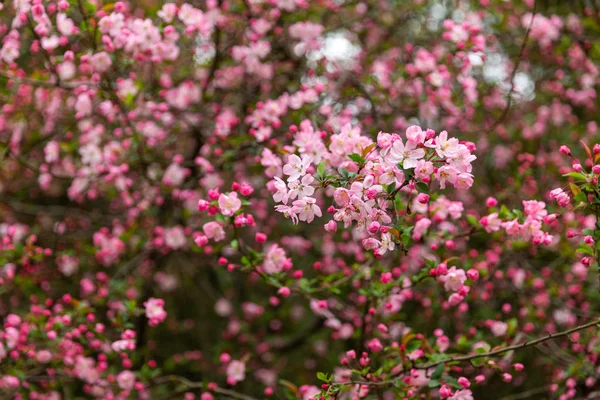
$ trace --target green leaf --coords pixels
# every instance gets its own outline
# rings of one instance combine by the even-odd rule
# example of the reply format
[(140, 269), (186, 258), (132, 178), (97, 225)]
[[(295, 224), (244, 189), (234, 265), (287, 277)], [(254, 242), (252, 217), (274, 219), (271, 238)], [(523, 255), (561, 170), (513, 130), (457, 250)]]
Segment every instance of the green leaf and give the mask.
[(321, 372), (317, 372), (317, 378), (322, 381), (327, 382), (328, 382), (328, 377), (326, 373)]
[(413, 340), (406, 344), (406, 351), (407, 353), (411, 353), (416, 350), (420, 348), (421, 344), (421, 341), (419, 340)]
[(574, 172), (569, 172), (571, 173), (563, 174), (563, 177), (570, 177), (574, 178), (578, 180), (582, 180), (586, 181), (587, 180), (586, 176), (580, 173)]
[(354, 153), (348, 156), (351, 160), (361, 165), (365, 163), (365, 160), (361, 155)]
[(473, 215), (467, 215), (466, 218), (469, 224), (475, 226), (479, 225), (478, 224), (477, 218)]
[(318, 175), (322, 177), (324, 175), (325, 171), (325, 165), (324, 161), (322, 161), (318, 164), (317, 169), (317, 171)]
[(388, 193), (392, 193), (396, 188), (396, 182), (392, 182), (389, 186), (388, 184), (387, 191)]
[(587, 202), (587, 196), (582, 192), (580, 192), (576, 194), (575, 193), (574, 200), (577, 202)]
[(445, 365), (446, 364), (442, 363), (438, 365), (437, 365), (431, 377), (432, 380), (439, 380), (441, 377), (445, 369)]
[(431, 379), (428, 383), (428, 387), (433, 388), (440, 386), (440, 382), (439, 380)]
[(346, 178), (347, 176), (348, 178), (348, 170), (342, 167), (340, 167), (339, 166), (338, 171), (342, 177)]
[(587, 254), (585, 255), (595, 256), (594, 252), (593, 251), (589, 246), (583, 245), (584, 246), (580, 246), (576, 251), (578, 253)]
[(416, 185), (417, 190), (421, 193), (429, 194), (429, 188), (427, 184), (423, 182), (417, 182)]

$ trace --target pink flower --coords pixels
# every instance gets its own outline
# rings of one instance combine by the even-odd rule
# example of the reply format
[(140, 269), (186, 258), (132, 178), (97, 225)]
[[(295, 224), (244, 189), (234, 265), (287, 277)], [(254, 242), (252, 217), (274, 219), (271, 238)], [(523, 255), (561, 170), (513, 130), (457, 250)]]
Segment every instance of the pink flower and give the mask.
[(283, 167), (283, 173), (289, 176), (287, 180), (289, 182), (293, 182), (297, 180), (302, 176), (304, 176), (311, 163), (311, 157), (306, 155), (301, 158), (294, 154), (293, 154), (288, 157), (288, 161)]
[(281, 248), (275, 244), (270, 247), (270, 248), (266, 255), (265, 259), (262, 265), (262, 269), (263, 269), (265, 273), (270, 274), (280, 273), (285, 269), (291, 267), (291, 260), (287, 256), (285, 251)]
[(427, 230), (431, 224), (432, 223), (430, 219), (426, 218), (421, 218), (415, 225), (415, 227), (412, 233), (412, 236), (413, 240), (420, 240), (422, 236)]
[(120, 372), (117, 376), (117, 383), (119, 387), (123, 390), (128, 391), (132, 390), (135, 384), (135, 377), (134, 373), (128, 370), (127, 370)]
[(58, 13), (56, 17), (56, 25), (58, 30), (62, 35), (67, 36), (68, 36), (74, 33), (75, 26), (72, 20), (67, 17), (66, 14), (62, 13)]
[(464, 283), (467, 279), (465, 271), (461, 269), (458, 269), (454, 266), (452, 266), (445, 275), (440, 276), (439, 280), (443, 283), (445, 290), (450, 291), (457, 291), (463, 287)]
[(231, 216), (235, 214), (241, 207), (241, 201), (238, 197), (237, 192), (232, 192), (228, 195), (221, 193), (218, 199), (218, 202), (221, 213), (225, 216)]
[(218, 222), (212, 221), (207, 223), (203, 227), (203, 231), (208, 239), (212, 239), (216, 241), (222, 241), (225, 237), (225, 232), (222, 227)]
[(491, 331), (494, 336), (503, 336), (507, 333), (508, 329), (508, 324), (504, 322), (500, 321), (494, 321), (491, 326)]
[(416, 167), (418, 160), (423, 158), (426, 153), (424, 149), (416, 148), (417, 143), (410, 140), (407, 141), (406, 146), (401, 139), (394, 142), (387, 157), (387, 161), (396, 164), (401, 163), (404, 169), (411, 169)]
[(162, 9), (157, 12), (157, 15), (167, 23), (171, 23), (177, 14), (178, 9), (176, 4), (174, 3), (167, 3), (163, 5)]
[(459, 143), (458, 139), (454, 138), (448, 139), (448, 133), (443, 130), (435, 140), (435, 144), (432, 139), (425, 143), (425, 146), (432, 148), (434, 148), (438, 156), (441, 158), (451, 157), (457, 153), (459, 149)]
[(165, 303), (163, 299), (150, 298), (144, 303), (146, 316), (149, 320), (149, 326), (155, 326), (157, 325), (166, 319), (167, 314), (163, 307)]
[(481, 224), (488, 233), (495, 232), (499, 230), (502, 225), (502, 220), (498, 217), (498, 213), (493, 213), (481, 218), (480, 222)]
[(414, 125), (411, 126), (407, 128), (405, 133), (408, 140), (416, 143), (417, 144), (421, 144), (425, 141), (426, 137), (426, 132), (422, 131), (421, 127)]
[(189, 173), (189, 170), (180, 166), (180, 165), (176, 163), (171, 163), (165, 172), (162, 181), (165, 185), (176, 187), (182, 184)]
[(288, 189), (284, 181), (277, 177), (275, 177), (274, 180), (273, 186), (276, 190), (276, 191), (273, 195), (273, 199), (274, 201), (279, 203), (280, 202), (284, 204), (287, 204), (288, 200)]
[(94, 68), (94, 70), (100, 73), (107, 71), (112, 65), (112, 61), (108, 53), (104, 52), (94, 54), (90, 59), (90, 63)]
[(431, 175), (434, 171), (434, 168), (433, 163), (422, 159), (417, 162), (417, 163), (415, 167), (415, 177), (421, 180), (428, 179), (429, 179)]
[(371, 352), (375, 353), (379, 352), (384, 348), (379, 339), (375, 338), (373, 338), (367, 345), (367, 346)]
[(233, 382), (232, 384), (243, 381), (245, 378), (245, 372), (246, 368), (243, 362), (236, 360), (234, 360), (229, 363), (226, 372), (228, 378), (228, 382)]
[[(455, 167), (448, 165), (439, 168), (436, 174), (436, 177), (439, 181), (441, 189), (444, 189), (446, 182), (450, 182), (452, 184), (456, 184), (457, 180), (457, 176), (459, 172)], [(472, 184), (472, 179), (471, 182)]]
[(288, 186), (290, 190), (288, 195), (291, 200), (296, 198), (301, 199), (313, 195), (316, 189), (311, 185), (314, 179), (311, 175), (305, 175), (299, 180), (294, 181), (289, 183)]
[(292, 211), (297, 214), (300, 221), (306, 221), (307, 223), (311, 223), (314, 220), (315, 216), (319, 217), (323, 216), (321, 210), (317, 204), (315, 199), (310, 197), (306, 197), (301, 200), (297, 200), (292, 203)]
[(558, 189), (555, 189), (550, 192), (550, 196), (551, 198), (556, 200), (560, 207), (565, 207), (569, 204), (570, 200), (570, 196), (566, 193), (560, 188), (556, 188)]
[(458, 391), (448, 398), (448, 400), (474, 400), (474, 398), (471, 391), (467, 389), (463, 389), (463, 390)]
[(51, 361), (52, 357), (52, 353), (50, 351), (46, 350), (40, 350), (36, 355), (36, 360), (41, 363), (45, 364)]

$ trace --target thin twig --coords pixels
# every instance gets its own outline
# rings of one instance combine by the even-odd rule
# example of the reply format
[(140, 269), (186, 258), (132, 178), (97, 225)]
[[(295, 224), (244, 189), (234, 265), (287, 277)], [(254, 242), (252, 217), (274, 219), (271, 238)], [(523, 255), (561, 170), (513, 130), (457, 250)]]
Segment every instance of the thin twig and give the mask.
[[(594, 326), (600, 324), (600, 319), (595, 319), (595, 320), (568, 330), (556, 333), (553, 333), (543, 337), (518, 344), (505, 347), (485, 353), (475, 354), (449, 358), (426, 364), (413, 366), (416, 369), (428, 369), (433, 368), (439, 365), (454, 362), (459, 362), (468, 361), (480, 358), (495, 356), (501, 354), (511, 351), (525, 348), (537, 345), (547, 341), (568, 335)], [(388, 380), (376, 382), (360, 381), (341, 382), (333, 383), (339, 385), (357, 384), (366, 385), (373, 385), (377, 386), (393, 384), (397, 378)]]
[(515, 88), (515, 77), (526, 49), (528, 43), (531, 30), (534, 21), (536, 16), (536, 11), (537, 1), (534, 2), (532, 15), (531, 20), (527, 28), (524, 39), (522, 43), (521, 47), (512, 72), (510, 76), (510, 89), (508, 95), (507, 103), (501, 115), (487, 131), (488, 134), (494, 131), (504, 120), (507, 116), (509, 111), (512, 104), (512, 96), (514, 92)]

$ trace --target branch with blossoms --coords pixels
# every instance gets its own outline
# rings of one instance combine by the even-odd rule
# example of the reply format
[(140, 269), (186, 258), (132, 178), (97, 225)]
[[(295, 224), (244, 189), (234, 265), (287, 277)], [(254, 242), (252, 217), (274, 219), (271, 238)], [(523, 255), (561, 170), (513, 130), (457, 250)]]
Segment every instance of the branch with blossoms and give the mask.
[[(300, 221), (311, 223), (316, 217), (322, 217), (322, 212), (314, 195), (317, 189), (333, 189), (333, 197), (335, 204), (327, 208), (328, 213), (333, 214), (333, 218), (325, 224), (325, 229), (330, 232), (337, 231), (337, 222), (342, 222), (345, 229), (354, 224), (363, 235), (362, 243), (365, 250), (373, 250), (375, 256), (380, 257), (399, 246), (404, 249), (408, 249), (410, 240), (418, 240), (432, 223), (425, 218), (418, 221), (414, 226), (403, 221), (400, 210), (405, 208), (405, 215), (411, 215), (410, 202), (416, 191), (419, 204), (427, 204), (430, 199), (430, 184), (437, 181), (440, 189), (445, 189), (447, 182), (462, 190), (468, 189), (473, 183), (471, 162), (477, 158), (470, 153), (474, 148), (473, 144), (461, 143), (455, 138), (448, 138), (447, 132), (443, 131), (438, 135), (432, 130), (423, 131), (419, 126), (408, 127), (404, 141), (399, 135), (379, 132), (376, 144), (361, 134), (360, 129), (347, 125), (337, 134), (331, 136), (328, 148), (308, 120), (304, 121), (295, 135), (292, 150), (301, 155), (289, 154), (281, 172), (286, 176), (286, 182), (276, 175), (272, 183), (274, 190), (273, 199), (280, 204), (274, 208), (295, 223)], [(264, 160), (269, 154), (263, 154), (263, 165), (269, 161)]]

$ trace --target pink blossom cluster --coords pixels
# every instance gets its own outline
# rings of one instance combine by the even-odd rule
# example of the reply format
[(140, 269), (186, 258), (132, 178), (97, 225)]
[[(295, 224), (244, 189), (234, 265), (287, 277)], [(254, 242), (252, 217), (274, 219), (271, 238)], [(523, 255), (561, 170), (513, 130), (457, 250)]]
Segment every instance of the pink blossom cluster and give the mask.
[[(542, 244), (550, 246), (553, 242), (553, 236), (542, 230), (542, 224), (551, 224), (556, 218), (557, 214), (548, 214), (545, 203), (540, 201), (532, 200), (522, 201), (524, 214), (522, 221), (517, 217), (507, 221), (502, 220), (497, 212), (494, 212), (481, 218), (480, 223), (487, 232), (496, 232), (503, 228), (508, 236), (515, 236), (526, 241), (530, 241), (534, 244), (538, 245)], [(488, 204), (495, 203), (495, 199), (488, 199)]]
[[(338, 134), (331, 135), (329, 147), (324, 144), (322, 135), (314, 131), (309, 121), (304, 121), (294, 136), (294, 148), (301, 156), (290, 154), (282, 170), (287, 182), (276, 176), (272, 183), (273, 199), (280, 204), (275, 208), (294, 222), (303, 221), (309, 223), (323, 214), (314, 196), (316, 180), (310, 171), (314, 171), (313, 161), (328, 167), (340, 168), (354, 174), (352, 182), (348, 181), (345, 185), (332, 183), (335, 206), (328, 209), (334, 218), (325, 224), (325, 229), (333, 233), (337, 228), (337, 222), (343, 222), (346, 229), (355, 222), (357, 230), (363, 238), (362, 243), (365, 249), (374, 251), (377, 256), (382, 256), (396, 247), (390, 231), (396, 212), (392, 209), (390, 193), (418, 181), (428, 186), (434, 179), (443, 190), (448, 182), (459, 189), (468, 189), (473, 183), (471, 162), (477, 158), (470, 153), (475, 147), (471, 144), (460, 143), (456, 138), (448, 138), (447, 132), (443, 131), (437, 136), (433, 130), (424, 131), (418, 126), (410, 126), (406, 132), (406, 144), (398, 134), (379, 133), (376, 144), (361, 134), (359, 128), (345, 125)], [(422, 219), (416, 225), (413, 236), (417, 240), (427, 228), (427, 219)], [(262, 163), (267, 167), (277, 163), (268, 160), (275, 158), (268, 153), (263, 153)], [(423, 203), (429, 202), (429, 195), (420, 192), (418, 200)], [(363, 165), (350, 159), (352, 154), (364, 159)], [(406, 170), (411, 172), (410, 178), (406, 178)], [(359, 155), (364, 152), (364, 158)]]

